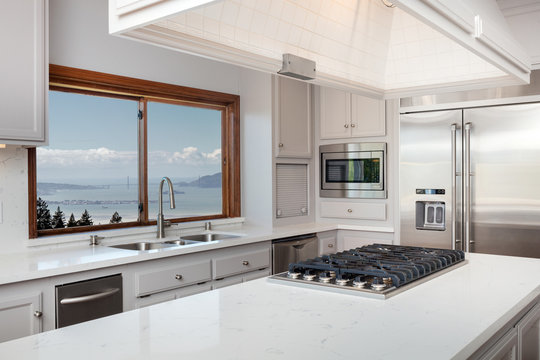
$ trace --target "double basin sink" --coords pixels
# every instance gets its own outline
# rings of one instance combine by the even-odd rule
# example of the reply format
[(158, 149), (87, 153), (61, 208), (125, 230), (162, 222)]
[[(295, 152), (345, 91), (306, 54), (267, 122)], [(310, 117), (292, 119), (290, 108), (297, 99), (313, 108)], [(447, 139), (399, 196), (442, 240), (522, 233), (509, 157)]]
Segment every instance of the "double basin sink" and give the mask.
[(177, 240), (172, 240), (161, 242), (139, 242), (115, 245), (109, 246), (115, 248), (131, 250), (142, 251), (175, 247), (214, 241), (219, 240), (237, 238), (241, 236), (237, 235), (227, 234), (211, 233), (203, 233), (199, 234), (182, 236)]

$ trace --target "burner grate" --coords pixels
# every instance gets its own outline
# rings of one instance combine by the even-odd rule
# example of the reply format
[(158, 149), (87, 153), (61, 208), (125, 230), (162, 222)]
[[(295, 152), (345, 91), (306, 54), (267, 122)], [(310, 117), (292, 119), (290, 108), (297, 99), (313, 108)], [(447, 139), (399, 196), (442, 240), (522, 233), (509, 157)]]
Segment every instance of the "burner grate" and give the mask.
[(308, 274), (310, 280), (328, 282), (330, 277), (336, 279), (335, 283), (344, 284), (352, 283), (353, 279), (357, 283), (365, 282), (374, 289), (378, 290), (392, 286), (397, 288), (404, 285), (449, 267), (464, 260), (466, 255), (462, 251), (419, 247), (373, 244), (296, 263), (289, 264), (289, 274), (297, 273)]

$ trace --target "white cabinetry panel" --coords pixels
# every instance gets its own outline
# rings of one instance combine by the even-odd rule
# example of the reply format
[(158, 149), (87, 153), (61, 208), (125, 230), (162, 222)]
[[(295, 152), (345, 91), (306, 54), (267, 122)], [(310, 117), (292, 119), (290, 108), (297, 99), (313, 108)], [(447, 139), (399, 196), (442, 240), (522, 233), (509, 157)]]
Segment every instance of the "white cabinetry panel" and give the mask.
[(308, 83), (297, 80), (275, 76), (275, 84), (276, 92), (273, 97), (277, 99), (275, 111), (278, 117), (275, 122), (276, 130), (276, 156), (280, 157), (303, 158), (311, 158), (312, 154), (311, 145), (311, 130), (310, 97), (311, 99), (310, 86)]
[(325, 87), (321, 87), (320, 90), (319, 108), (320, 114), (320, 139), (326, 139), (343, 138), (350, 137), (351, 108), (350, 101), (350, 94), (344, 91)]
[(362, 203), (340, 202), (321, 202), (320, 207), (321, 213), (321, 217), (349, 219), (374, 220), (386, 220), (386, 203)]
[(385, 101), (365, 97), (355, 94), (351, 94), (351, 108), (352, 106), (351, 114), (352, 118), (351, 127), (351, 133), (352, 137), (384, 136), (386, 132), (385, 129)]
[(6, 341), (35, 334), (41, 331), (41, 300), (42, 296), (40, 292), (39, 294), (23, 295), (7, 299), (2, 299), (0, 302), (0, 342)]
[(0, 13), (0, 41), (3, 50), (0, 59), (0, 66), (3, 70), (0, 85), (0, 103), (2, 110), (0, 125), (0, 142), (12, 144), (38, 144), (46, 142), (46, 113), (48, 74), (48, 55), (47, 46), (48, 24), (48, 0), (25, 0), (23, 1), (3, 1)]

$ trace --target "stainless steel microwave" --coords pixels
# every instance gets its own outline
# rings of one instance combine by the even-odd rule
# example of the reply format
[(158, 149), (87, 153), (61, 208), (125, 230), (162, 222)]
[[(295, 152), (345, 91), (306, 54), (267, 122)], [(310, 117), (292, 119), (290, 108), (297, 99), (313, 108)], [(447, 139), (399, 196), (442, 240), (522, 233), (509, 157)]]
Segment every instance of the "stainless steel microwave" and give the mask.
[(386, 161), (386, 143), (347, 143), (343, 144), (320, 145), (320, 150), (321, 172), (321, 180), (320, 197), (326, 197), (351, 198), (387, 198), (385, 173)]

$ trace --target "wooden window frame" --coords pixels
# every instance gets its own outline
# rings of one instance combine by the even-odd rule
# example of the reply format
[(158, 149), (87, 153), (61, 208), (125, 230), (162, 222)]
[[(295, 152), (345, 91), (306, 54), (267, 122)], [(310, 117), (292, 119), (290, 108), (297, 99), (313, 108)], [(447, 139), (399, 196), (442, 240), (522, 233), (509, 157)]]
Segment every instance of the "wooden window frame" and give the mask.
[(29, 238), (35, 238), (42, 236), (74, 233), (139, 226), (156, 225), (156, 220), (149, 220), (148, 205), (148, 175), (147, 156), (148, 147), (146, 134), (147, 130), (147, 101), (154, 101), (221, 110), (222, 114), (221, 128), (222, 132), (222, 214), (167, 219), (174, 223), (207, 220), (219, 218), (237, 217), (241, 216), (240, 147), (240, 97), (236, 95), (199, 89), (127, 77), (74, 68), (51, 64), (49, 68), (49, 89), (53, 90), (134, 100), (139, 102), (139, 108), (143, 113), (143, 118), (139, 123), (138, 151), (139, 155), (139, 202), (144, 204), (140, 212), (138, 221), (115, 224), (105, 224), (57, 229), (37, 230), (37, 187), (36, 148), (28, 148), (28, 193), (29, 215)]

